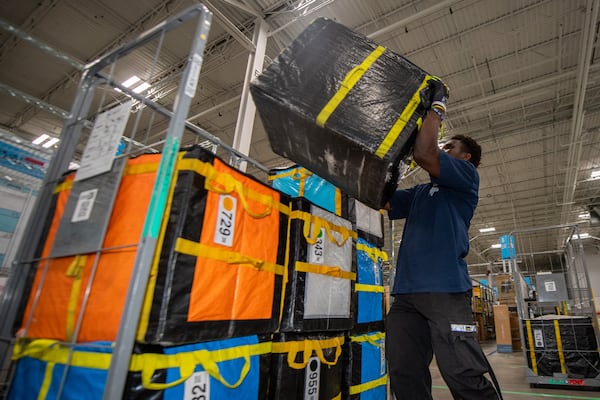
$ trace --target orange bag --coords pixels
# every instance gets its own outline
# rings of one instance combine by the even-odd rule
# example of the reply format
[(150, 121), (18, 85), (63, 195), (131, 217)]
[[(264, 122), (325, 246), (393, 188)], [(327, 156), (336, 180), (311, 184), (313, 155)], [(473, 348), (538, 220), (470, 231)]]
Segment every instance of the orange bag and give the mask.
[[(44, 338), (60, 340), (72, 340), (79, 318), (83, 314), (80, 331), (76, 338), (77, 342), (96, 341), (115, 341), (137, 249), (160, 159), (160, 154), (142, 156), (128, 160), (117, 195), (102, 248), (99, 253), (56, 258), (48, 258), (65, 208), (73, 180), (72, 175), (56, 188), (57, 204), (38, 267), (23, 319), (22, 334), (34, 338)], [(89, 295), (84, 309), (85, 295), (89, 288)], [(95, 274), (91, 282), (90, 278), (96, 263)]]

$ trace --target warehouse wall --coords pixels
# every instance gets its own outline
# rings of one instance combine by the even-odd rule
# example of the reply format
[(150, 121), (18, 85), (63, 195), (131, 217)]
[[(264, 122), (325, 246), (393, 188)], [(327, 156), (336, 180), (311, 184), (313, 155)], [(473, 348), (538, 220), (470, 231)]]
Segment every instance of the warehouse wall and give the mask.
[(586, 244), (584, 248), (585, 256), (585, 260), (593, 292), (595, 296), (596, 308), (598, 310), (600, 310), (600, 249), (598, 241), (594, 241), (597, 243)]

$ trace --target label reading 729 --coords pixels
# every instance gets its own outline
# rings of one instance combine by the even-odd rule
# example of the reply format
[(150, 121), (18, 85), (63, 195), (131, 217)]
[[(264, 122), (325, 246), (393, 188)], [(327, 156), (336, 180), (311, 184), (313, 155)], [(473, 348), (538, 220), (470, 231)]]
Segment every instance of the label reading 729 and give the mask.
[(237, 205), (237, 200), (235, 197), (227, 195), (221, 195), (219, 198), (218, 211), (216, 221), (214, 238), (214, 242), (225, 246), (232, 247), (235, 230), (235, 220)]

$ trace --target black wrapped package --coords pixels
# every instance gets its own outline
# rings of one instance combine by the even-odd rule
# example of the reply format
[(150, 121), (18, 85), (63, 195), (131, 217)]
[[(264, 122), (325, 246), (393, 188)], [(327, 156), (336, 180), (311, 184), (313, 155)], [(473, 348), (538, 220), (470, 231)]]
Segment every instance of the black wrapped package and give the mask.
[(400, 161), (410, 153), (418, 126), (429, 105), (429, 75), (411, 62), (365, 37), (331, 20), (320, 18), (308, 26), (251, 84), (251, 92), (269, 139), (273, 151), (307, 168), (372, 208), (379, 209), (384, 205), (384, 197), (394, 190), (399, 177), (398, 168)]
[(305, 198), (295, 198), (291, 200), (288, 267), (288, 281), (286, 286), (280, 328), (280, 332), (317, 332), (349, 330), (353, 325), (352, 289), (356, 278), (356, 266), (353, 239), (357, 237), (349, 221), (314, 205)]
[(554, 376), (554, 374), (563, 374), (570, 378), (578, 379), (595, 378), (600, 375), (600, 358), (594, 329), (590, 317), (581, 317), (553, 316), (554, 318), (546, 316), (539, 319), (523, 320), (523, 326), (526, 352), (528, 365), (537, 376)]
[(276, 334), (273, 338), (271, 359), (270, 380), (268, 395), (268, 400), (295, 400), (340, 399), (342, 390), (343, 368), (343, 352), (345, 339), (343, 335), (313, 334), (309, 335), (295, 334)]

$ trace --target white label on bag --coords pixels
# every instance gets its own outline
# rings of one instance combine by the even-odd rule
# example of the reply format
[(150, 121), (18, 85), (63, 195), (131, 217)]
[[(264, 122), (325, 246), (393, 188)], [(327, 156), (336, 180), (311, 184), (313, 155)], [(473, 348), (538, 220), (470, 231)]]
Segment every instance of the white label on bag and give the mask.
[(304, 400), (319, 400), (319, 392), (320, 370), (321, 363), (318, 357), (311, 357), (308, 361), (307, 365), (305, 369), (305, 387)]
[(373, 268), (375, 280), (375, 284), (377, 285), (381, 285), (380, 274), (379, 270), (379, 266), (378, 262), (373, 262)]
[(214, 243), (230, 247), (232, 247), (235, 230), (235, 218), (237, 206), (237, 200), (235, 197), (227, 195), (221, 195), (219, 198), (218, 210), (215, 229)]
[(95, 200), (97, 196), (98, 190), (97, 188), (95, 189), (88, 190), (80, 193), (77, 202), (71, 221), (72, 222), (78, 222), (87, 220), (90, 218)]
[(190, 378), (185, 381), (184, 396), (184, 400), (210, 400), (210, 377), (206, 371), (200, 371), (194, 373)]
[(380, 344), (380, 375), (382, 375), (383, 376), (386, 372), (386, 366), (385, 347), (385, 340), (383, 339), (379, 342)]
[(546, 292), (553, 292), (557, 291), (557, 289), (555, 281), (547, 281), (545, 282), (544, 283)]
[(315, 243), (309, 246), (309, 258), (308, 262), (314, 264), (324, 264), (324, 236), (326, 233), (324, 228), (321, 228)]
[(535, 347), (540, 347), (540, 348), (544, 347), (543, 333), (542, 329), (533, 329)]

